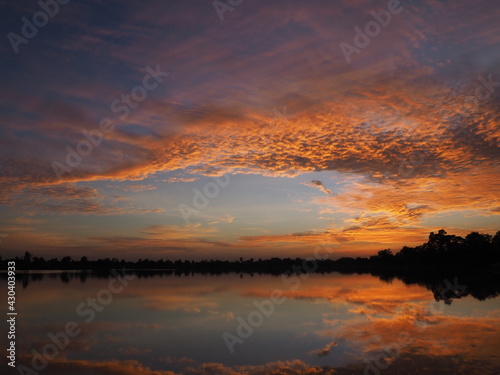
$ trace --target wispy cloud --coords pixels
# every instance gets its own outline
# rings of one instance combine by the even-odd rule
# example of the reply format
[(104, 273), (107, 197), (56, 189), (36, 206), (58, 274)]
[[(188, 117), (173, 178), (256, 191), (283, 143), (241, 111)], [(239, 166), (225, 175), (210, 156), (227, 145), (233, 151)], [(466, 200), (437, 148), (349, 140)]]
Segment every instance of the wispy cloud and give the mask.
[(323, 182), (318, 180), (313, 180), (309, 183), (303, 183), (304, 185), (312, 187), (317, 189), (327, 194), (333, 195), (332, 191), (324, 186)]

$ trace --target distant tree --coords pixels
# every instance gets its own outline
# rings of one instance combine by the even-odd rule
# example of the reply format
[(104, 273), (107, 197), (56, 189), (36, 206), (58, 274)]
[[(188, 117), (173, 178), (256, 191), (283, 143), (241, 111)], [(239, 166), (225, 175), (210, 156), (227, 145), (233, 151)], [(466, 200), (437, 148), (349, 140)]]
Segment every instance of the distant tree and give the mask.
[(32, 262), (31, 261), (32, 254), (31, 254), (27, 251), (26, 250), (24, 257), (24, 262), (28, 263)]
[(397, 257), (409, 260), (410, 259), (415, 257), (416, 256), (416, 252), (415, 248), (410, 247), (406, 246), (402, 246), (404, 247), (396, 254)]
[(472, 232), (465, 237), (465, 245), (468, 251), (472, 255), (476, 257), (479, 255), (484, 255), (489, 252), (489, 249), (491, 245), (492, 240), (492, 236), (487, 234), (481, 234), (477, 232)]
[(500, 251), (500, 231), (497, 231), (495, 235), (492, 239), (492, 244), (493, 248), (496, 252)]
[(387, 259), (392, 257), (393, 255), (391, 250), (390, 249), (386, 249), (384, 250), (378, 251), (378, 258), (383, 259)]
[(433, 231), (430, 233), (428, 241), (426, 245), (426, 250), (435, 252), (433, 254), (441, 253), (445, 253), (448, 249), (448, 245), (451, 240), (452, 236), (448, 236), (446, 231), (444, 229), (440, 229), (436, 235)]

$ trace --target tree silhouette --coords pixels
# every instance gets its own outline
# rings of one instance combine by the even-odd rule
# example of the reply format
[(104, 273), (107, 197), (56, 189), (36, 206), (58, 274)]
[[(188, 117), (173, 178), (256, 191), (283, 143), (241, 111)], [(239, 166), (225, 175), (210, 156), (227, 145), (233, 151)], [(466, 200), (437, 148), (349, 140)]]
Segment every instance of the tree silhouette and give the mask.
[(231, 272), (243, 273), (296, 274), (311, 272), (368, 272), (380, 275), (384, 272), (384, 278), (390, 280), (397, 272), (401, 273), (405, 270), (414, 270), (418, 272), (437, 271), (444, 268), (455, 268), (468, 269), (485, 267), (492, 268), (500, 268), (500, 230), (494, 236), (471, 231), (465, 238), (454, 235), (449, 235), (442, 229), (437, 232), (431, 232), (426, 243), (414, 247), (404, 246), (399, 252), (393, 253), (391, 249), (384, 249), (367, 258), (359, 257), (343, 257), (336, 260), (330, 259), (319, 259), (314, 261), (314, 271), (303, 258), (282, 258), (260, 259), (256, 261), (252, 258), (245, 260), (241, 257), (236, 261), (207, 259), (198, 261), (178, 260), (163, 260), (139, 259), (135, 262), (108, 258), (93, 260), (89, 260), (85, 255), (78, 260), (74, 260), (68, 255), (59, 260), (54, 258), (47, 261), (42, 257), (33, 257), (27, 250), (23, 258), (5, 259), (0, 258), (0, 265), (5, 268), (9, 260), (16, 260), (16, 268), (38, 270), (46, 269), (75, 270), (90, 270), (97, 272), (126, 267), (124, 268), (139, 270), (169, 270), (181, 274), (194, 272), (216, 274)]

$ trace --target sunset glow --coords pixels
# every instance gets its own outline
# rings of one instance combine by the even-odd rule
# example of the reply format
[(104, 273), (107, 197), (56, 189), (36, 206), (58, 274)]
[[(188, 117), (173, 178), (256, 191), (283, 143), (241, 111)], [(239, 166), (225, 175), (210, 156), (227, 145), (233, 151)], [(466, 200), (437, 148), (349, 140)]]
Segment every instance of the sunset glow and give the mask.
[(9, 33), (22, 36), (23, 16), (30, 20), (39, 7), (36, 2), (20, 1), (2, 14), (2, 75), (0, 117), (0, 253), (5, 257), (22, 255), (27, 249), (36, 256), (143, 259), (236, 259), (308, 256), (319, 243), (333, 246), (333, 257), (367, 255), (382, 249), (399, 250), (402, 246), (423, 244), (431, 231), (442, 229), (460, 236), (473, 231), (494, 234), (500, 222), (500, 99), (500, 8), (497, 1), (340, 1), (335, 3), (292, 1), (244, 1), (227, 12), (215, 9), (212, 1), (185, 1), (113, 2), (87, 1), (64, 4), (33, 37), (21, 43)]

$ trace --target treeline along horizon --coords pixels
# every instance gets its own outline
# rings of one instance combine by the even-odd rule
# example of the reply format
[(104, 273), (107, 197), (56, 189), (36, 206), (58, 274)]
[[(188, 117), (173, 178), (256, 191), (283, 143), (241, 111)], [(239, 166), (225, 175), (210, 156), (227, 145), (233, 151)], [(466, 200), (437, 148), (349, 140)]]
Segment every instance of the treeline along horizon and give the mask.
[[(34, 256), (27, 250), (23, 257), (4, 259), (0, 256), (0, 263), (4, 269), (8, 261), (15, 261), (17, 269), (22, 270), (107, 270), (120, 268), (135, 269), (181, 270), (197, 272), (223, 272), (272, 273), (279, 274), (283, 273), (324, 272), (354, 268), (428, 267), (455, 267), (459, 266), (470, 267), (477, 267), (493, 265), (500, 262), (500, 230), (494, 236), (473, 231), (464, 237), (448, 235), (443, 228), (436, 233), (431, 232), (427, 242), (421, 245), (414, 247), (405, 246), (395, 254), (389, 249), (381, 250), (375, 255), (368, 257), (343, 257), (336, 259), (318, 259), (313, 261), (300, 258), (294, 258), (246, 259), (240, 257), (239, 261), (206, 259), (200, 261), (178, 260), (160, 260), (140, 259), (136, 261), (130, 261), (106, 258), (94, 260), (90, 260), (84, 255), (79, 261), (67, 256), (60, 259), (54, 258), (47, 260), (42, 257)], [(313, 264), (307, 266), (308, 262)]]

